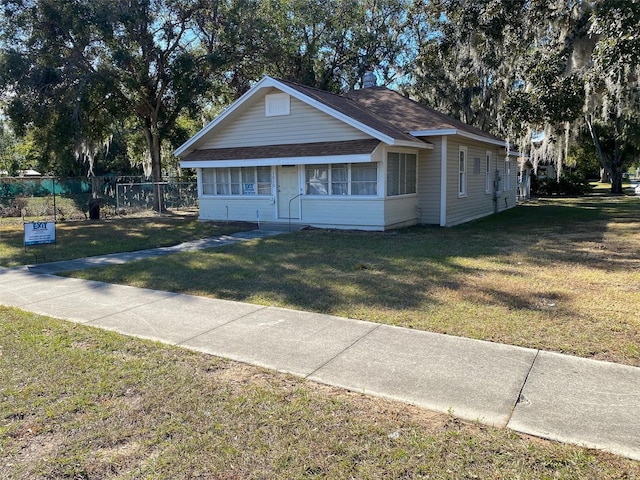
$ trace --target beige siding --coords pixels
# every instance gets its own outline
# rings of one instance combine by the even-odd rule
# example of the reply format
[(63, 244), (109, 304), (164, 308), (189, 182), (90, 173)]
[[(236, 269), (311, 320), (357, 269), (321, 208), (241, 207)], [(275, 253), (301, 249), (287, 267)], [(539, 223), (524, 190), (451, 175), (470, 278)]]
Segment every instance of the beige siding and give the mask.
[(440, 179), (442, 143), (440, 139), (433, 138), (429, 138), (429, 141), (434, 144), (433, 150), (421, 151), (418, 160), (418, 184), (417, 188), (418, 196), (418, 205), (419, 218), (418, 222), (422, 224), (439, 224), (440, 220)]
[(199, 218), (202, 220), (237, 221), (257, 222), (258, 220), (256, 212), (259, 211), (260, 221), (264, 222), (276, 220), (276, 207), (274, 203), (270, 203), (269, 197), (251, 197), (249, 196), (227, 197), (204, 196), (199, 198), (200, 212)]
[(381, 198), (361, 198), (353, 197), (347, 198), (326, 196), (328, 197), (302, 197), (301, 206), (301, 223), (322, 228), (350, 228), (366, 230), (384, 230), (384, 211), (385, 201)]
[[(515, 162), (511, 169), (511, 189), (507, 192), (502, 191), (504, 184), (504, 150), (497, 147), (451, 135), (448, 139), (447, 172), (447, 226), (455, 225), (494, 213), (496, 209), (500, 211), (515, 206), (516, 190), (515, 170)], [(488, 150), (491, 154), (492, 179), (495, 178), (495, 169), (499, 171), (502, 178), (499, 195), (495, 203), (493, 192), (486, 193), (485, 157)], [(458, 196), (458, 156), (461, 145), (467, 148), (467, 187), (465, 196)], [(477, 159), (479, 159), (480, 166), (479, 171), (475, 169)], [(505, 208), (505, 198), (507, 199)]]
[(418, 220), (417, 195), (406, 195), (408, 196), (391, 197), (387, 197), (385, 201), (384, 218), (385, 226), (387, 229), (392, 228), (396, 228), (404, 226), (415, 225)]
[(236, 119), (217, 129), (197, 148), (218, 148), (323, 142), (328, 141), (341, 141), (370, 138), (369, 136), (350, 126), (292, 97), (290, 115), (265, 117), (265, 101), (263, 97), (248, 109), (240, 114)]

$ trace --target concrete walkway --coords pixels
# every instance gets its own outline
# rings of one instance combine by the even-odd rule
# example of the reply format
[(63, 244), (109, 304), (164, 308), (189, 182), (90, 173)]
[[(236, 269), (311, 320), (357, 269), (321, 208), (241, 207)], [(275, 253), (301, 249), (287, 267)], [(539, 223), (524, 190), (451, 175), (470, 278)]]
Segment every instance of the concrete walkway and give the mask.
[[(324, 315), (54, 276), (50, 272), (101, 265), (95, 258), (13, 269), (0, 269), (0, 304), (139, 337), (151, 339), (296, 375), (315, 381), (372, 395), (394, 399), (463, 418), (554, 440), (605, 450), (640, 461), (640, 368), (590, 360), (548, 352), (443, 335)], [(103, 257), (102, 264), (112, 264), (147, 257), (138, 253)], [(222, 239), (214, 240), (162, 250), (167, 252), (221, 245)], [(263, 231), (234, 237), (235, 241), (280, 233)], [(155, 249), (145, 255), (164, 254)]]

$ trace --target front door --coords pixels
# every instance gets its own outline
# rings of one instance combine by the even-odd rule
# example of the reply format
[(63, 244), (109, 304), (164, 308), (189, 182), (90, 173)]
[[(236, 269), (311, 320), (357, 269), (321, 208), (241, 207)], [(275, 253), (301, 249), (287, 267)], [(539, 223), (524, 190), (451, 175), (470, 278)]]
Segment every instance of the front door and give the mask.
[(298, 170), (297, 166), (278, 166), (277, 177), (278, 218), (283, 219), (300, 219), (300, 209), (299, 202), (300, 196)]

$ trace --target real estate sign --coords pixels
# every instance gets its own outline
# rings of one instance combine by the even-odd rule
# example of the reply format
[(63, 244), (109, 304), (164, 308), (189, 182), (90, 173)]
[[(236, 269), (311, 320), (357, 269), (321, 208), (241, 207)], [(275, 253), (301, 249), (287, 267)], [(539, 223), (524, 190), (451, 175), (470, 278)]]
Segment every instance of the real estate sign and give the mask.
[(31, 222), (27, 223), (24, 223), (24, 242), (25, 246), (47, 244), (51, 244), (56, 242), (55, 222)]

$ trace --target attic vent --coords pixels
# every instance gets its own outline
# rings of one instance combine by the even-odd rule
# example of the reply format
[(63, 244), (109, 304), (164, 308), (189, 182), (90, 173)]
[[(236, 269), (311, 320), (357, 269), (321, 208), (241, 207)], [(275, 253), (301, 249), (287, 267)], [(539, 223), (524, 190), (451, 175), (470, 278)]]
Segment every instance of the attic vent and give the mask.
[(283, 93), (277, 94), (269, 94), (265, 96), (265, 114), (267, 117), (274, 116), (281, 116), (290, 114), (290, 95)]

